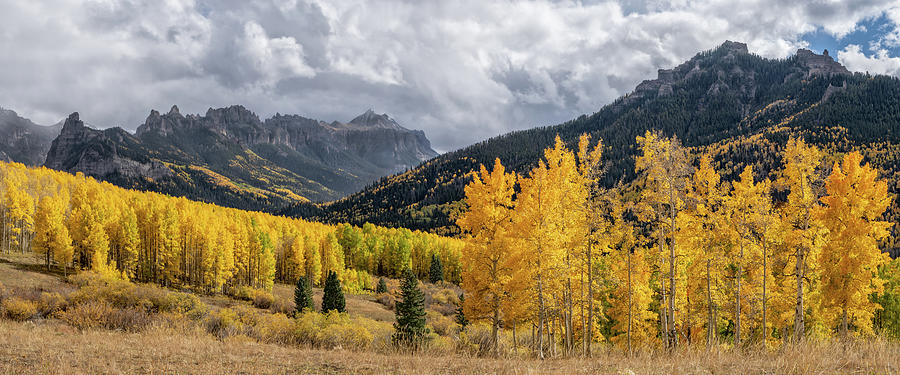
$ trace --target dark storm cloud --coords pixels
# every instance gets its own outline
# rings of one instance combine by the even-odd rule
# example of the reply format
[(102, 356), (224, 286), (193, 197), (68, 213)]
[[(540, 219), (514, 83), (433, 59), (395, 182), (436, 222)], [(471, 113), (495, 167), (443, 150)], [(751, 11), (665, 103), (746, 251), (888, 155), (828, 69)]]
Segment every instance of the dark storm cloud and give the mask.
[(726, 0), (678, 1), (502, 1), (462, 0), (458, 1), (182, 0), (114, 0), (26, 1), (0, 0), (0, 104), (42, 123), (54, 123), (76, 109), (89, 122), (101, 127), (119, 125), (134, 130), (152, 108), (164, 110), (177, 103), (183, 112), (202, 113), (206, 108), (241, 103), (266, 118), (276, 112), (293, 113), (320, 119), (346, 121), (369, 108), (388, 113), (409, 128), (424, 129), (436, 148), (446, 151), (512, 130), (561, 122), (594, 111), (632, 89), (639, 82), (727, 39), (745, 41), (753, 52), (770, 57), (784, 57), (805, 46), (801, 35), (821, 28), (837, 38), (854, 31), (861, 20), (884, 15), (893, 26), (870, 47), (851, 46), (837, 54), (850, 69), (897, 74), (900, 70), (900, 59), (878, 49), (898, 44), (897, 27), (900, 11), (895, 1), (818, 2), (750, 1), (737, 6)]

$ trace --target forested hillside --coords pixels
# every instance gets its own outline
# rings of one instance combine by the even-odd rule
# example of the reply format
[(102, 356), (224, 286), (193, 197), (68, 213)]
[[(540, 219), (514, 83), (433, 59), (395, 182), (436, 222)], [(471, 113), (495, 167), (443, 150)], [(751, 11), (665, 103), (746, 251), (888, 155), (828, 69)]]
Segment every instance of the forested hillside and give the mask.
[(420, 278), (427, 275), (434, 255), (442, 261), (445, 280), (459, 283), (461, 241), (406, 229), (388, 229), (368, 224), (361, 227), (335, 226), (222, 207), (154, 193), (129, 190), (79, 174), (75, 175), (44, 168), (30, 168), (14, 163), (0, 163), (0, 248), (4, 252), (37, 253), (48, 268), (59, 269), (69, 273), (84, 269), (119, 275), (131, 280), (158, 283), (162, 285), (193, 288), (201, 291), (233, 293), (241, 287), (271, 289), (273, 282), (294, 283), (301, 275), (321, 286), (329, 272), (334, 271), (348, 290), (373, 289), (370, 275), (397, 277), (409, 266)]
[[(788, 59), (766, 59), (749, 53), (743, 43), (727, 42), (716, 49), (700, 53), (690, 60), (670, 70), (660, 70), (658, 79), (642, 82), (634, 91), (590, 115), (584, 115), (562, 124), (510, 133), (435, 158), (406, 173), (384, 178), (353, 196), (320, 206), (297, 205), (285, 213), (329, 222), (374, 223), (380, 225), (428, 230), (444, 234), (458, 234), (453, 218), (462, 208), (463, 188), (480, 164), (490, 165), (497, 157), (513, 172), (524, 173), (534, 166), (544, 149), (558, 134), (568, 146), (573, 147), (579, 135), (585, 133), (603, 141), (604, 172), (599, 181), (606, 187), (634, 180), (635, 138), (649, 129), (659, 129), (664, 135), (676, 136), (694, 152), (710, 151), (715, 164), (726, 180), (734, 180), (746, 165), (753, 165), (757, 177), (772, 177), (779, 164), (775, 151), (791, 136), (799, 136), (829, 152), (861, 151), (865, 158), (889, 178), (891, 192), (896, 192), (900, 163), (895, 152), (900, 144), (900, 79), (849, 72), (826, 55), (817, 55), (803, 49)], [(897, 203), (889, 211), (892, 218)]]

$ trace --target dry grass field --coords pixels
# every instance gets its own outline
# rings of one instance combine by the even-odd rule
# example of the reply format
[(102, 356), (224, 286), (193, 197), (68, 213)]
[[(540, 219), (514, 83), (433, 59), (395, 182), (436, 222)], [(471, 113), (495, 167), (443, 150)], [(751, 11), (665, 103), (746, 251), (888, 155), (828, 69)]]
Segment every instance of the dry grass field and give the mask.
[[(415, 354), (394, 352), (386, 345), (374, 345), (358, 350), (317, 348), (306, 345), (288, 345), (273, 343), (240, 333), (222, 338), (210, 334), (203, 325), (184, 319), (155, 319), (146, 328), (130, 331), (95, 328), (79, 330), (57, 318), (37, 318), (22, 322), (0, 319), (0, 374), (94, 374), (101, 373), (182, 374), (276, 374), (297, 373), (320, 374), (524, 374), (552, 373), (563, 374), (889, 374), (900, 372), (900, 344), (881, 340), (840, 343), (808, 343), (771, 352), (750, 350), (740, 353), (724, 349), (684, 349), (673, 354), (644, 352), (628, 358), (618, 351), (605, 351), (603, 347), (598, 347), (593, 358), (550, 359), (543, 361), (525, 357), (496, 359), (474, 357), (445, 349), (431, 349)], [(0, 284), (9, 289), (71, 293), (76, 287), (63, 281), (60, 275), (46, 272), (27, 258), (5, 257), (0, 260)], [(348, 296), (347, 305), (349, 313), (389, 326), (394, 314), (371, 295)], [(250, 304), (223, 296), (200, 296), (214, 309)], [(292, 292), (291, 286), (277, 285), (274, 291), (275, 297), (288, 299)]]
[(163, 328), (153, 328), (141, 333), (129, 333), (98, 330), (80, 331), (54, 321), (24, 322), (0, 321), (0, 373), (9, 374), (86, 374), (109, 373), (275, 374), (296, 373), (321, 374), (491, 374), (531, 374), (536, 373), (575, 374), (607, 373), (614, 374), (892, 374), (900, 371), (900, 347), (893, 343), (875, 342), (849, 344), (807, 345), (769, 354), (754, 352), (741, 355), (726, 351), (718, 352), (694, 351), (665, 355), (641, 354), (631, 358), (611, 353), (600, 353), (590, 360), (566, 359), (540, 361), (532, 359), (497, 359), (475, 358), (452, 355), (442, 356), (360, 352), (341, 350), (315, 350), (258, 343), (248, 338), (233, 338), (218, 340), (203, 332), (181, 332)]

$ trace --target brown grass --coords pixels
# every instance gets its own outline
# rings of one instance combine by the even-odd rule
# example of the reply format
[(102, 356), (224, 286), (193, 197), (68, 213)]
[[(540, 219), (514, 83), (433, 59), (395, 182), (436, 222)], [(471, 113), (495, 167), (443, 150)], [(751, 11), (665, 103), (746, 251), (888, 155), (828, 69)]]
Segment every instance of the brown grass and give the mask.
[(0, 369), (0, 373), (64, 373), (68, 374), (107, 373), (299, 373), (323, 374), (344, 373), (379, 374), (386, 373), (409, 374), (481, 374), (490, 373), (513, 374), (547, 373), (568, 374), (606, 373), (619, 374), (724, 374), (728, 373), (843, 374), (895, 373), (900, 370), (900, 352), (896, 343), (877, 341), (842, 344), (809, 344), (773, 353), (750, 352), (745, 354), (722, 351), (687, 350), (672, 355), (645, 353), (628, 359), (617, 353), (600, 352), (592, 359), (517, 360), (463, 357), (456, 355), (443, 356), (375, 353), (344, 350), (317, 350), (261, 343), (242, 336), (218, 340), (202, 332), (181, 332), (156, 326), (138, 334), (100, 330), (79, 331), (71, 327), (47, 321), (25, 322), (0, 321)]
[[(76, 292), (57, 275), (25, 263), (0, 262), (0, 281), (12, 287), (2, 287), (0, 313), (27, 301), (27, 306), (6, 319), (28, 319), (24, 322), (0, 319), (0, 373), (324, 373), (477, 374), (486, 373), (517, 374), (544, 373), (576, 374), (599, 373), (630, 374), (730, 374), (734, 373), (795, 374), (878, 374), (900, 372), (900, 343), (880, 339), (844, 342), (810, 342), (776, 351), (681, 348), (677, 353), (641, 352), (631, 357), (598, 344), (593, 358), (535, 360), (520, 346), (521, 357), (495, 359), (472, 356), (488, 336), (488, 328), (475, 324), (457, 340), (451, 318), (438, 309), (429, 308), (428, 325), (449, 336), (434, 336), (427, 351), (415, 354), (396, 352), (390, 344), (392, 313), (370, 295), (347, 295), (348, 315), (325, 316), (309, 313), (295, 320), (269, 311), (292, 308), (293, 286), (277, 285), (269, 310), (254, 308), (269, 303), (239, 301), (219, 296), (198, 297), (144, 284), (129, 284), (100, 280), (87, 273), (71, 279), (83, 287)], [(441, 286), (427, 288), (434, 306), (451, 306), (457, 291)], [(321, 290), (315, 290), (316, 305), (321, 301)], [(200, 301), (215, 301), (211, 309)], [(511, 342), (504, 331), (502, 343)], [(511, 352), (506, 344), (503, 353)]]

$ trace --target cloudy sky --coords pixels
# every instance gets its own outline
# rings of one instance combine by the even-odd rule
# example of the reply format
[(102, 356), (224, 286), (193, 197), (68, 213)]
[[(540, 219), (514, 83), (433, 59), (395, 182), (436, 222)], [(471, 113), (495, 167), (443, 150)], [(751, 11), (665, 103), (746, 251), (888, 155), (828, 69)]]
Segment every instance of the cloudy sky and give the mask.
[(448, 151), (511, 130), (558, 123), (594, 111), (630, 90), (643, 79), (655, 77), (657, 68), (669, 68), (728, 39), (747, 42), (752, 53), (783, 59), (803, 46), (819, 52), (824, 48), (851, 70), (900, 76), (900, 0), (808, 1), (752, 0), (736, 3), (732, 0), (512, 1), (374, 0), (0, 0), (0, 107), (12, 109), (38, 123), (53, 124), (74, 110), (95, 127), (121, 126), (133, 131), (152, 109), (165, 110), (176, 103), (183, 113), (205, 113), (207, 108), (241, 103), (264, 118), (277, 112), (298, 114), (327, 121), (347, 121), (369, 108), (388, 113), (406, 127), (424, 130), (438, 151)]

